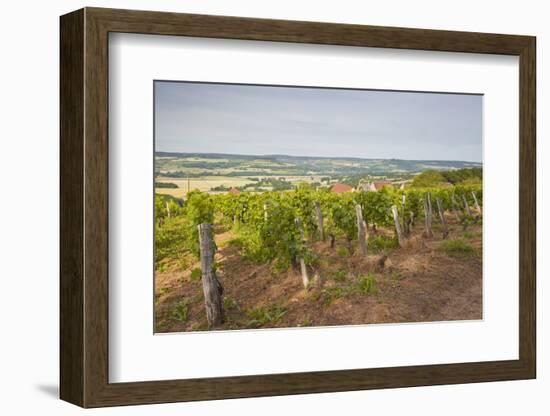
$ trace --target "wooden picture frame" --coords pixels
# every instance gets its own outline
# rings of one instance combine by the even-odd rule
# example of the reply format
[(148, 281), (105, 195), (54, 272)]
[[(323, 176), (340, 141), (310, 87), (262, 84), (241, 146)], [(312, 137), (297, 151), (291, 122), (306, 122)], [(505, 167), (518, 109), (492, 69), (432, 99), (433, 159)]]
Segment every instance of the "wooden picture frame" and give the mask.
[[(535, 294), (536, 236), (535, 64), (536, 42), (535, 37), (523, 36), (275, 20), (92, 8), (86, 8), (61, 16), (60, 62), (61, 70), (60, 112), (61, 159), (60, 174), (61, 200), (60, 287), (60, 395), (62, 399), (83, 407), (92, 407), (312, 393), (525, 379), (536, 378), (536, 298)], [(519, 284), (519, 359), (515, 360), (348, 370), (124, 383), (109, 383), (108, 372), (108, 126), (108, 36), (110, 32), (287, 42), (509, 55), (519, 56), (520, 140), (518, 151), (520, 163)]]

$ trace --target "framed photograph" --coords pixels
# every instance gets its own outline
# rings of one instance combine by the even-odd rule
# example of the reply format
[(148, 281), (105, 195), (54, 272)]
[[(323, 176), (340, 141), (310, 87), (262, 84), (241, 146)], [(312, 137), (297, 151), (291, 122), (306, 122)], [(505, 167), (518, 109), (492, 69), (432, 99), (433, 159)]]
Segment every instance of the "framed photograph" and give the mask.
[(61, 17), (61, 268), (60, 342), (61, 399), (85, 407), (92, 407), (526, 379), (536, 378), (535, 287), (536, 210), (535, 145), (535, 37), (92, 8), (84, 8)]

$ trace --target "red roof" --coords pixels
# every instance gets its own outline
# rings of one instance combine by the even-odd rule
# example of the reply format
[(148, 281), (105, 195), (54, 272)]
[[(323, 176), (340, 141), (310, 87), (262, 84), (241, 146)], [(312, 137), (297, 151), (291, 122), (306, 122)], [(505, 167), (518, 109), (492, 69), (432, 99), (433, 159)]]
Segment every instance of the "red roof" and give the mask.
[(332, 186), (331, 191), (337, 193), (341, 193), (350, 192), (354, 189), (350, 186), (345, 184), (337, 183)]
[(235, 195), (239, 195), (240, 193), (241, 192), (237, 189), (233, 187), (228, 191), (229, 193), (230, 194)]

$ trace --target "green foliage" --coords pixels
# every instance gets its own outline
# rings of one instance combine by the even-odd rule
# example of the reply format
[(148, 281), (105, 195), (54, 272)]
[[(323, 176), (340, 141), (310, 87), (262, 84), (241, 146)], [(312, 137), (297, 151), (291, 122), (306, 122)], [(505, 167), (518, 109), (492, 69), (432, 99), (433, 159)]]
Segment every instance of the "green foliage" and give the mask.
[(342, 282), (346, 281), (347, 273), (345, 270), (339, 270), (337, 271), (331, 272), (327, 274), (327, 278), (338, 282)]
[(165, 202), (165, 200), (163, 196), (157, 194), (156, 196), (155, 194), (155, 216), (156, 220), (163, 219), (167, 216), (167, 212)]
[(239, 237), (235, 243), (242, 247), (247, 258), (260, 263), (275, 261), (277, 268), (284, 269), (295, 263), (298, 258), (304, 258), (308, 264), (316, 260), (302, 240), (300, 231), (295, 222), (299, 217), (306, 235), (313, 235), (315, 228), (313, 213), (312, 196), (310, 191), (298, 190), (290, 192), (267, 192), (259, 194), (252, 194), (246, 193), (235, 196), (215, 196), (215, 206), (222, 212), (224, 217), (235, 221), (234, 228), (238, 233)]
[(174, 183), (164, 182), (155, 182), (155, 187), (158, 188), (168, 188), (173, 189), (178, 188), (178, 185)]
[(348, 248), (344, 247), (338, 247), (337, 250), (337, 254), (342, 257), (346, 257), (351, 255), (351, 254)]
[[(317, 239), (318, 233), (315, 203), (319, 203), (323, 214), (325, 235), (346, 239), (347, 245), (337, 245), (340, 256), (350, 256), (357, 233), (356, 204), (360, 204), (365, 222), (383, 227), (394, 228), (391, 206), (396, 205), (402, 218), (407, 222), (413, 214), (419, 224), (424, 214), (423, 203), (426, 194), (431, 193), (433, 210), (437, 212), (436, 198), (440, 200), (445, 210), (453, 210), (453, 194), (455, 198), (454, 208), (462, 211), (460, 217), (464, 225), (479, 221), (478, 215), (466, 216), (462, 196), (466, 198), (475, 215), (473, 194), (475, 194), (479, 204), (483, 205), (482, 185), (469, 183), (468, 179), (475, 178), (482, 173), (474, 170), (469, 173), (458, 173), (456, 178), (451, 175), (449, 180), (466, 179), (454, 185), (431, 187), (411, 187), (401, 191), (390, 186), (375, 192), (352, 192), (337, 194), (325, 188), (300, 187), (292, 191), (230, 194), (209, 195), (195, 190), (189, 193), (184, 204), (178, 199), (164, 195), (155, 195), (155, 210), (157, 218), (156, 237), (155, 266), (160, 270), (162, 260), (167, 258), (190, 262), (192, 255), (199, 257), (198, 227), (199, 223), (215, 223), (226, 230), (231, 228), (237, 236), (224, 244), (237, 246), (247, 258), (259, 263), (272, 263), (280, 270), (297, 264), (297, 260), (303, 258), (309, 266), (319, 261), (315, 254), (303, 240), (295, 221), (300, 220), (306, 241)], [(375, 252), (397, 247), (397, 239), (371, 234), (368, 240), (368, 247)], [(440, 172), (436, 172), (439, 179), (448, 177)], [(405, 207), (401, 206), (405, 195)]]
[(452, 184), (466, 183), (469, 184), (481, 184), (482, 180), (482, 168), (466, 168), (462, 169), (446, 171), (440, 172), (446, 181)]
[[(273, 191), (281, 191), (290, 190), (294, 188), (291, 182), (287, 181), (283, 178), (267, 178), (261, 178), (263, 179), (254, 178), (253, 183), (249, 183), (243, 186), (238, 187), (237, 189), (243, 191), (249, 190), (256, 191), (260, 191), (270, 189)], [(253, 179), (252, 177), (248, 179)]]
[(442, 242), (438, 248), (439, 250), (443, 252), (449, 256), (457, 258), (463, 258), (472, 256), (476, 254), (476, 250), (471, 244), (466, 241), (461, 239), (455, 240), (447, 240)]
[(189, 303), (190, 303), (188, 299), (181, 299), (176, 305), (172, 313), (172, 318), (182, 322), (186, 322), (188, 320), (189, 316)]
[(463, 237), (466, 238), (470, 239), (482, 236), (480, 232), (476, 232), (466, 231), (463, 233)]
[(201, 268), (195, 268), (191, 271), (190, 278), (193, 281), (200, 281), (202, 277), (202, 272)]
[(239, 307), (239, 306), (236, 300), (233, 299), (228, 297), (224, 297), (223, 300), (224, 309), (229, 310), (238, 309)]
[(393, 227), (393, 217), (391, 211), (392, 205), (397, 204), (400, 198), (399, 192), (390, 187), (386, 187), (381, 190), (374, 192), (361, 192), (356, 195), (355, 198), (362, 208), (364, 220), (370, 223), (380, 226), (386, 226)]
[(276, 304), (267, 306), (261, 307), (250, 310), (247, 313), (251, 320), (248, 325), (257, 327), (278, 322), (287, 312), (286, 308)]
[(416, 175), (413, 180), (411, 186), (416, 188), (439, 187), (446, 184), (459, 185), (457, 184), (470, 185), (481, 185), (482, 181), (482, 168), (464, 168), (460, 169), (443, 171), (429, 170)]
[(365, 276), (359, 276), (357, 284), (357, 288), (360, 293), (365, 295), (375, 293), (377, 292), (377, 288), (376, 277), (370, 273)]
[(441, 172), (433, 170), (429, 170), (419, 174), (415, 176), (411, 184), (411, 187), (419, 188), (428, 187), (436, 187), (440, 185), (445, 182), (446, 182), (445, 178)]
[[(423, 206), (424, 192), (414, 188), (410, 188), (406, 191), (401, 193), (401, 200), (398, 205), (401, 216), (403, 216), (406, 221), (410, 220), (413, 215), (415, 219), (419, 219), (423, 213)], [(402, 202), (403, 195), (405, 195), (405, 205), (403, 209)]]
[(347, 295), (350, 291), (345, 288), (337, 286), (330, 286), (332, 287), (327, 287), (322, 290), (321, 295), (322, 300), (323, 298), (323, 303), (327, 306), (331, 304), (334, 300), (339, 299)]
[(400, 247), (397, 238), (393, 237), (389, 237), (382, 235), (370, 235), (367, 242), (368, 245), (368, 249), (374, 252), (380, 252), (397, 248)]
[(214, 187), (211, 188), (211, 191), (218, 192), (226, 192), (230, 190), (231, 188), (227, 186), (222, 184), (223, 185), (221, 185)]
[(184, 231), (187, 227), (187, 219), (183, 217), (176, 217), (174, 218), (166, 219), (164, 224), (162, 226), (156, 225), (155, 230), (155, 266), (157, 270), (161, 267), (161, 263), (163, 259), (181, 260), (190, 253), (187, 247), (187, 236)]
[(204, 223), (212, 223), (214, 218), (214, 206), (211, 195), (194, 190), (187, 194), (187, 201), (185, 207), (185, 211), (187, 222), (185, 229), (185, 234), (187, 247), (195, 256), (199, 256), (199, 250), (198, 225)]
[(182, 215), (184, 211), (182, 207), (183, 201), (174, 197), (167, 195), (155, 194), (155, 216), (156, 220), (168, 218), (168, 208), (170, 211), (170, 217)]
[(346, 193), (338, 194), (328, 191), (319, 191), (317, 199), (320, 201), (325, 223), (325, 230), (328, 234), (332, 234), (336, 236), (343, 236), (349, 241), (353, 240), (357, 232), (354, 193)]

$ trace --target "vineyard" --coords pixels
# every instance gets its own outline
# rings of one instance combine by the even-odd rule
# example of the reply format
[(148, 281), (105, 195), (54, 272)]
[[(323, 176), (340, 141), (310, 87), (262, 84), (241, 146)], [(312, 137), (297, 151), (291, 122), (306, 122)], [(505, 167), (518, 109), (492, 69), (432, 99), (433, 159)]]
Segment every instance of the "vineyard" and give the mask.
[(483, 198), (481, 185), (449, 185), (440, 187), (399, 189), (389, 186), (378, 191), (334, 193), (327, 188), (313, 188), (305, 185), (289, 191), (251, 192), (212, 194), (196, 191), (189, 192), (184, 201), (167, 195), (155, 195), (155, 323), (157, 332), (357, 324), (388, 322), (410, 322), (481, 318), (481, 239)]

